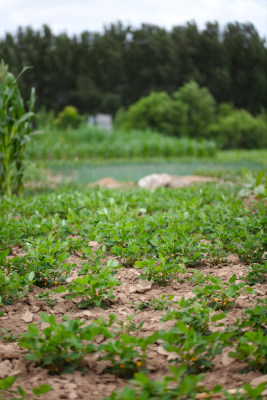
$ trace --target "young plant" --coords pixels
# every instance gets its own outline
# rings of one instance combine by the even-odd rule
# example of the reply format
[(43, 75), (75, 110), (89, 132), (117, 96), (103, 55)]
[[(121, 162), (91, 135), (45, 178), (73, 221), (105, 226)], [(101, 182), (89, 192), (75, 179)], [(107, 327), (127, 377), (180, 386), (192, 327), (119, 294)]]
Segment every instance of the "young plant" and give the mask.
[(110, 396), (103, 399), (104, 400), (147, 400), (151, 399), (156, 400), (174, 400), (195, 399), (197, 394), (203, 389), (198, 383), (204, 378), (200, 375), (196, 376), (188, 374), (184, 365), (180, 365), (178, 369), (172, 366), (170, 368), (172, 375), (165, 376), (162, 380), (157, 381), (150, 379), (146, 374), (138, 372), (134, 375), (134, 379), (129, 381), (135, 386), (126, 386), (120, 393), (117, 391), (113, 392)]
[(25, 150), (26, 146), (29, 141), (32, 134), (32, 126), (34, 115), (35, 92), (32, 87), (30, 98), (28, 102), (28, 112), (26, 112), (23, 99), (18, 86), (18, 79), (27, 69), (27, 67), (24, 68), (18, 78), (15, 78), (13, 74), (8, 71), (8, 67), (2, 59), (0, 67), (0, 154), (1, 158), (0, 179), (0, 193), (10, 196), (13, 194), (21, 195), (23, 190), (23, 178), (25, 166)]
[(27, 332), (23, 334), (19, 342), (19, 346), (27, 349), (26, 360), (31, 361), (38, 365), (49, 370), (50, 374), (56, 374), (72, 372), (81, 367), (83, 357), (88, 353), (97, 351), (97, 345), (93, 343), (94, 339), (101, 334), (105, 337), (111, 337), (113, 336), (104, 324), (93, 324), (86, 326), (84, 321), (69, 319), (65, 317), (64, 323), (56, 323), (55, 316), (41, 313), (42, 321), (50, 325), (41, 332), (35, 324), (29, 324)]
[(69, 255), (66, 251), (68, 245), (67, 242), (62, 242), (50, 234), (47, 238), (39, 238), (26, 242), (27, 251), (27, 255), (23, 257), (14, 257), (12, 263), (18, 272), (22, 275), (26, 271), (33, 271), (35, 275), (35, 285), (42, 287), (50, 287), (58, 285), (61, 283), (65, 282), (70, 272), (75, 266), (65, 262)]
[(51, 299), (50, 294), (52, 293), (48, 292), (42, 292), (35, 296), (35, 297), (37, 301), (45, 302), (48, 307), (52, 308), (57, 303), (57, 299)]
[(197, 374), (211, 369), (214, 365), (212, 361), (216, 355), (221, 353), (224, 343), (231, 343), (227, 340), (231, 335), (223, 333), (215, 332), (209, 335), (203, 335), (187, 325), (183, 321), (179, 321), (174, 324), (176, 325), (168, 332), (162, 331), (160, 333), (160, 338), (164, 341), (163, 346), (166, 350), (177, 354), (177, 358), (173, 359), (172, 362), (176, 362), (184, 364), (186, 366), (188, 373), (192, 373)]
[[(113, 275), (114, 271), (113, 268), (106, 266), (97, 273), (91, 273), (87, 275), (77, 279), (72, 282), (68, 284), (68, 291), (69, 293), (66, 297), (66, 299), (72, 299), (78, 297), (82, 299), (79, 304), (80, 308), (88, 308), (96, 306), (102, 307), (104, 308), (108, 306), (108, 301), (114, 298), (113, 292), (113, 288), (121, 285), (121, 282), (115, 279)], [(63, 287), (59, 288), (60, 291), (64, 291), (67, 289)]]
[(267, 261), (264, 265), (256, 264), (254, 264), (248, 267), (248, 273), (244, 279), (246, 283), (250, 286), (253, 286), (258, 283), (262, 283), (267, 282)]
[(216, 278), (211, 275), (208, 275), (210, 281), (213, 285), (207, 285), (203, 287), (197, 286), (193, 291), (196, 295), (197, 298), (210, 300), (209, 301), (207, 306), (212, 307), (215, 309), (227, 310), (231, 309), (234, 305), (236, 299), (244, 292), (251, 293), (255, 292), (251, 288), (247, 287), (245, 289), (245, 283), (235, 284), (236, 279), (236, 275), (233, 275), (229, 280), (229, 282), (223, 282), (221, 277)]
[(250, 309), (246, 309), (245, 312), (246, 315), (242, 318), (241, 327), (241, 328), (248, 327), (252, 328), (254, 330), (261, 329), (266, 336), (267, 330), (266, 326), (267, 316), (267, 301), (265, 298), (265, 303), (264, 301), (262, 306), (259, 302), (254, 308)]
[(0, 339), (7, 343), (12, 342), (14, 342), (18, 340), (19, 336), (20, 335), (16, 335), (12, 333), (12, 331), (4, 329), (6, 328), (1, 328), (2, 334), (0, 337)]
[(261, 394), (265, 390), (266, 386), (266, 382), (262, 382), (256, 387), (251, 387), (251, 385), (247, 383), (245, 383), (242, 387), (238, 389), (236, 393), (232, 394), (227, 391), (224, 392), (225, 398), (225, 400), (264, 400), (266, 397)]
[(260, 371), (263, 373), (267, 373), (267, 337), (260, 328), (256, 331), (249, 331), (244, 333), (244, 335), (239, 338), (236, 350), (234, 352), (230, 352), (229, 355), (231, 357), (236, 358), (247, 363), (251, 369), (255, 369)]
[(174, 280), (181, 281), (180, 274), (186, 272), (185, 268), (178, 265), (172, 260), (168, 257), (165, 257), (161, 254), (159, 254), (159, 260), (152, 259), (139, 261), (136, 262), (135, 265), (136, 268), (142, 268), (144, 272), (140, 275), (140, 279), (151, 281), (156, 284), (162, 286), (166, 286)]
[(3, 305), (13, 304), (16, 299), (26, 297), (32, 287), (34, 282), (34, 274), (32, 271), (23, 276), (20, 276), (15, 272), (9, 274), (5, 274), (0, 268), (0, 305), (5, 304)]
[(191, 327), (196, 331), (204, 335), (208, 335), (211, 333), (209, 329), (209, 325), (210, 321), (215, 322), (225, 317), (225, 313), (221, 313), (210, 318), (210, 314), (211, 310), (207, 305), (205, 299), (200, 302), (192, 301), (192, 299), (185, 300), (183, 297), (178, 304), (178, 308), (175, 308), (167, 311), (166, 316), (162, 317), (161, 321), (175, 320), (184, 322), (188, 328)]
[(174, 295), (172, 295), (167, 298), (166, 299), (166, 294), (162, 294), (158, 299), (154, 299), (149, 301), (143, 301), (137, 305), (135, 307), (136, 310), (144, 310), (148, 309), (155, 310), (165, 310), (173, 304), (173, 301)]
[(157, 333), (151, 336), (144, 338), (139, 338), (122, 332), (116, 340), (112, 339), (105, 344), (100, 345), (99, 350), (104, 352), (104, 355), (100, 356), (99, 360), (109, 360), (112, 366), (107, 368), (107, 371), (111, 371), (117, 375), (126, 378), (132, 377), (134, 373), (141, 370), (145, 368), (146, 358), (146, 354), (147, 346), (154, 343), (158, 337)]
[[(26, 400), (26, 393), (24, 389), (20, 386), (17, 386), (16, 390), (15, 390), (11, 387), (15, 384), (14, 383), (18, 377), (16, 376), (7, 376), (9, 377), (0, 380), (0, 397), (1, 399), (8, 398), (12, 400)], [(51, 389), (50, 385), (42, 384), (38, 387), (32, 389), (32, 391), (33, 395), (37, 396), (48, 393)], [(17, 396), (12, 398), (9, 396), (14, 396), (15, 395)], [(33, 400), (37, 399), (35, 396)], [(18, 394), (19, 397), (17, 397)], [(4, 397), (1, 396), (3, 395)]]

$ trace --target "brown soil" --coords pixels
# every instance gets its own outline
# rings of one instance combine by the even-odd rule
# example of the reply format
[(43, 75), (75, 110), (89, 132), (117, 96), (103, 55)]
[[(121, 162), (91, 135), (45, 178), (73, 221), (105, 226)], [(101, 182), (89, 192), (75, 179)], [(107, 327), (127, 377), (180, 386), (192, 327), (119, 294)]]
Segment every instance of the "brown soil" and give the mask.
[[(16, 335), (26, 331), (29, 323), (34, 323), (42, 328), (40, 320), (40, 312), (45, 311), (50, 314), (55, 314), (57, 321), (62, 321), (62, 317), (67, 314), (70, 318), (79, 318), (90, 323), (101, 316), (105, 317), (114, 312), (119, 320), (125, 320), (127, 316), (134, 314), (134, 321), (137, 323), (145, 321), (140, 334), (147, 335), (159, 329), (167, 329), (174, 325), (174, 321), (161, 322), (160, 318), (166, 311), (141, 310), (135, 311), (133, 303), (137, 304), (141, 302), (157, 298), (163, 294), (175, 296), (174, 300), (192, 296), (193, 284), (189, 282), (179, 283), (174, 283), (167, 287), (158, 287), (138, 279), (140, 271), (136, 269), (123, 267), (118, 272), (117, 278), (123, 284), (115, 290), (115, 298), (109, 309), (105, 310), (97, 307), (87, 310), (78, 309), (75, 302), (65, 299), (63, 294), (52, 294), (58, 300), (55, 306), (51, 308), (44, 303), (36, 300), (35, 295), (44, 290), (36, 287), (27, 298), (12, 305), (2, 307), (5, 313), (0, 319), (1, 327), (11, 331)], [(12, 375), (19, 376), (17, 382), (30, 394), (32, 388), (44, 383), (49, 384), (53, 390), (41, 398), (52, 400), (64, 399), (69, 400), (77, 399), (82, 400), (100, 400), (116, 389), (122, 389), (128, 382), (111, 374), (103, 372), (104, 365), (91, 356), (87, 356), (84, 361), (85, 375), (78, 371), (72, 374), (65, 374), (58, 376), (50, 376), (47, 371), (24, 360), (23, 351), (16, 343), (6, 343), (0, 339), (0, 379)], [(203, 384), (209, 389), (216, 385), (221, 385), (226, 389), (234, 389), (246, 382), (257, 384), (259, 379), (267, 379), (259, 371), (251, 371), (242, 375), (241, 371), (244, 365), (227, 355), (229, 349), (224, 349), (223, 353), (216, 357), (214, 369), (206, 374)], [(168, 360), (170, 356), (159, 343), (150, 347), (147, 366), (150, 378), (157, 379), (168, 373)], [(228, 280), (234, 273), (239, 277), (246, 275), (247, 267), (240, 262), (237, 256), (232, 256), (231, 263), (212, 266), (207, 262), (197, 268), (204, 272)], [(257, 294), (243, 295), (237, 300), (235, 308), (228, 312), (225, 325), (233, 323), (242, 316), (243, 309), (250, 307), (256, 302), (256, 298), (265, 298), (267, 290), (266, 285), (257, 284), (254, 288), (259, 292)], [(68, 261), (77, 265), (77, 270), (73, 270), (72, 279), (76, 278), (78, 269), (83, 261), (78, 254), (73, 253)], [(20, 253), (20, 249), (16, 247), (12, 252), (13, 256)], [(97, 246), (97, 242), (91, 242), (90, 246)], [(193, 274), (189, 269), (187, 275)]]

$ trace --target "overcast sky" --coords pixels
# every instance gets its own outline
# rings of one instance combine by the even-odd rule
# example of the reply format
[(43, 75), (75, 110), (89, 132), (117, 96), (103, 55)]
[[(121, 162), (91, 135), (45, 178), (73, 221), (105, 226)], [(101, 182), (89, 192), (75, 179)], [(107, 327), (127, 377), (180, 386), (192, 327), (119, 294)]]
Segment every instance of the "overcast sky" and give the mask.
[(0, 38), (7, 32), (14, 33), (18, 26), (31, 26), (35, 29), (39, 29), (44, 24), (48, 24), (54, 33), (66, 32), (70, 34), (78, 34), (85, 30), (102, 32), (103, 26), (119, 21), (137, 28), (142, 23), (151, 23), (168, 29), (176, 25), (183, 25), (189, 21), (195, 21), (201, 30), (207, 21), (213, 22), (218, 21), (222, 29), (229, 22), (252, 22), (257, 30), (261, 37), (267, 38), (267, 0), (0, 0)]

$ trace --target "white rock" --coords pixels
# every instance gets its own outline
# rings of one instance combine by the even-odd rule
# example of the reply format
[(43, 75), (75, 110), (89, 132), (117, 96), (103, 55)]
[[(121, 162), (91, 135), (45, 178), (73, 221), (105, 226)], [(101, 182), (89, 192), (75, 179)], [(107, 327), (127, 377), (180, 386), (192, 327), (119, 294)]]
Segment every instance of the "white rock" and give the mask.
[(148, 175), (140, 179), (138, 182), (139, 187), (146, 189), (155, 189), (159, 187), (166, 186), (167, 186), (171, 183), (172, 179), (172, 177), (168, 174), (164, 173), (162, 174), (154, 174)]
[(29, 323), (33, 321), (34, 315), (32, 312), (28, 311), (27, 310), (21, 318), (21, 320), (22, 320), (27, 323)]
[(9, 360), (5, 360), (1, 362), (0, 363), (0, 377), (1, 379), (6, 377), (10, 375), (12, 371), (12, 364)]

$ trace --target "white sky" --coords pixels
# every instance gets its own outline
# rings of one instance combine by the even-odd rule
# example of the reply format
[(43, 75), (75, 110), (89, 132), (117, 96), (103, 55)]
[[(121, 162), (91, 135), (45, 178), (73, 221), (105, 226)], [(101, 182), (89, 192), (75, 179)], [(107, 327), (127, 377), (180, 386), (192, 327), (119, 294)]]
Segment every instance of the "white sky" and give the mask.
[(85, 30), (102, 32), (103, 26), (120, 21), (124, 24), (129, 24), (134, 27), (138, 27), (143, 23), (151, 23), (168, 29), (176, 25), (183, 25), (189, 21), (195, 21), (200, 29), (204, 28), (206, 22), (218, 21), (222, 29), (229, 22), (252, 22), (260, 35), (267, 39), (267, 0), (0, 0), (0, 38), (7, 32), (14, 33), (18, 26), (31, 26), (35, 29), (39, 29), (43, 24), (47, 24), (55, 34), (59, 33), (78, 34)]

